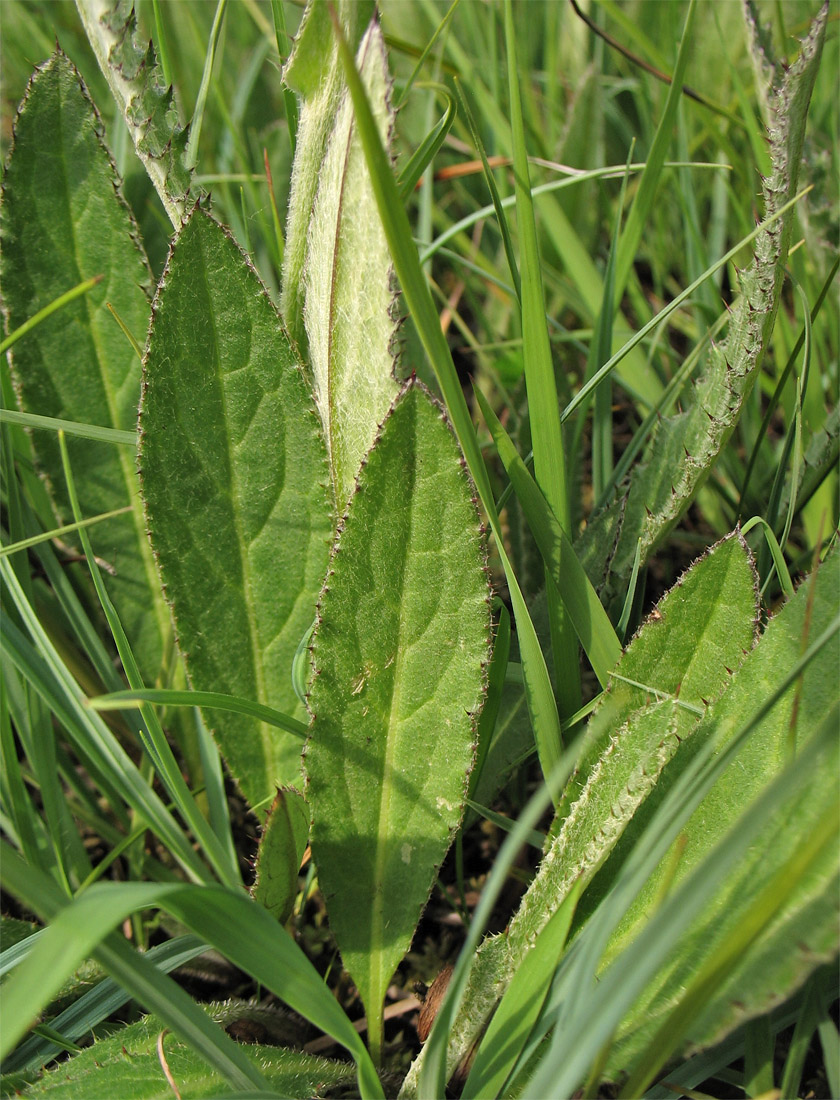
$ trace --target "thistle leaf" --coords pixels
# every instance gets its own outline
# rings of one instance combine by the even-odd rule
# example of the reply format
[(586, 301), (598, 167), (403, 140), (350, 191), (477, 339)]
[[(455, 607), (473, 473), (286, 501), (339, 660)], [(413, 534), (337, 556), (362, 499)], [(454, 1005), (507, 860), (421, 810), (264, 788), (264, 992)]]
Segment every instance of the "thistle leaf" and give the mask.
[[(775, 322), (794, 217), (793, 208), (757, 237), (753, 262), (740, 276), (741, 295), (732, 308), (727, 339), (710, 351), (704, 376), (682, 402), (685, 411), (659, 422), (644, 458), (598, 514), (592, 517), (576, 546), (592, 582), (599, 586), (607, 582), (603, 593), (607, 602), (620, 597), (631, 574), (637, 543), (641, 539), (641, 561), (646, 561), (684, 513), (730, 437), (753, 386)], [(766, 216), (771, 217), (796, 194), (809, 103), (820, 61), (828, 11), (826, 4), (817, 16), (795, 62), (768, 92), (769, 134), (772, 174), (763, 184)]]
[[(3, 246), (0, 264), (7, 323), (10, 332), (79, 282), (97, 275), (106, 277), (86, 295), (52, 314), (12, 347), (9, 356), (20, 407), (25, 412), (135, 432), (142, 366), (107, 307), (110, 302), (130, 331), (141, 338), (149, 325), (151, 274), (130, 211), (120, 196), (118, 175), (103, 140), (101, 123), (75, 68), (60, 50), (33, 75), (15, 123), (15, 137), (3, 185), (2, 220)], [(105, 582), (144, 676), (153, 682), (160, 672), (165, 639), (171, 629), (148, 542), (132, 448), (68, 436), (68, 448), (83, 513), (88, 517), (131, 505), (133, 510), (90, 529), (94, 553), (114, 569)], [(36, 464), (46, 478), (59, 525), (72, 521), (56, 433), (40, 429), (31, 435)]]
[[(158, 292), (145, 362), (140, 451), (143, 490), (152, 541), (193, 687), (243, 696), (299, 718), (305, 714), (292, 685), (292, 665), (297, 645), (312, 621), (317, 595), (326, 567), (331, 529), (324, 446), (300, 364), (261, 282), (231, 237), (207, 215), (196, 209), (177, 236)], [(212, 712), (211, 719), (221, 750), (251, 806), (273, 798), (277, 784), (294, 783), (300, 776), (300, 740), (276, 728), (235, 713)]]
[(382, 1004), (389, 981), (408, 947), (438, 868), (462, 816), (473, 758), (476, 716), (482, 705), (489, 640), (489, 602), (479, 522), (459, 448), (440, 411), (419, 384), (409, 383), (391, 410), (359, 476), (358, 486), (339, 533), (321, 600), (313, 647), (314, 671), (309, 703), (314, 718), (304, 757), (308, 797), (313, 813), (312, 846), (333, 929), (346, 967), (356, 983), (367, 1011), (373, 1052), (381, 1041)]

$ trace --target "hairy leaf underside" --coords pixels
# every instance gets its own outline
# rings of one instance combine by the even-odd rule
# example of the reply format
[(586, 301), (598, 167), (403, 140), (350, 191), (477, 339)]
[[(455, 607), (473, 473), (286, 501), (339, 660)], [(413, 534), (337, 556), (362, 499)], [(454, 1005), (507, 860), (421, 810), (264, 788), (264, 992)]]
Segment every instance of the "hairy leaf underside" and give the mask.
[(191, 171), (187, 166), (185, 158), (189, 129), (180, 126), (172, 88), (167, 88), (151, 42), (142, 42), (138, 31), (133, 2), (129, 0), (77, 0), (77, 7), (89, 41), (127, 127), (135, 148), (173, 224), (179, 226), (187, 208), (187, 199), (191, 186)]

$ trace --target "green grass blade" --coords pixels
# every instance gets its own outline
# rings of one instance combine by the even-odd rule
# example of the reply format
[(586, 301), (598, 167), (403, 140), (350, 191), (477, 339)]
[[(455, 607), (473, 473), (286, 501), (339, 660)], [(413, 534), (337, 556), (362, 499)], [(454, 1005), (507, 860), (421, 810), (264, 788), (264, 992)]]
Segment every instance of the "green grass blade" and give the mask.
[(78, 284), (74, 288), (59, 296), (18, 327), (0, 342), (0, 354), (4, 353), (21, 338), (26, 335), (55, 312), (89, 291), (103, 280), (103, 275), (97, 275)]
[(123, 515), (132, 510), (130, 504), (121, 508), (66, 525), (20, 540), (8, 545), (0, 546), (0, 558), (28, 549), (41, 543), (60, 539), (63, 535), (75, 532), (81, 528), (97, 524), (118, 515)]
[[(583, 184), (590, 181), (617, 178), (621, 178), (628, 172), (628, 165), (611, 165), (586, 171), (577, 172), (571, 177), (550, 181), (532, 188), (532, 197), (536, 198)], [(421, 264), (425, 264), (444, 247), (447, 243), (479, 222), (491, 219), (495, 212), (495, 207), (491, 204), (482, 207), (455, 222), (424, 248), (420, 255)], [(689, 167), (696, 169), (706, 168), (719, 171), (729, 166), (715, 163), (692, 162), (686, 166), (681, 162), (668, 162), (665, 166), (670, 168)], [(501, 207), (506, 210), (515, 206), (516, 196), (512, 195), (501, 199)], [(634, 162), (629, 165), (629, 172), (636, 173), (644, 170), (644, 162)]]
[(434, 31), (420, 55), (399, 97), (394, 105), (396, 111), (401, 107), (433, 49), (440, 36), (447, 27), (461, 0), (453, 0), (443, 17), (437, 24)]
[(270, 724), (302, 738), (306, 736), (308, 724), (272, 708), (245, 698), (217, 692), (189, 690), (143, 688), (138, 690), (118, 691), (94, 698), (88, 702), (91, 709), (99, 711), (122, 710), (127, 706), (146, 701), (166, 706), (205, 707), (238, 713)]
[[(286, 28), (283, 0), (271, 0), (271, 8), (275, 31), (275, 37), (279, 56), (281, 61), (287, 59), (291, 46), (291, 41)], [(294, 94), (287, 86), (283, 88), (283, 99), (288, 131), (291, 154), (294, 158), (297, 138), (298, 116), (297, 103)]]
[[(51, 1021), (51, 1026), (64, 1037), (72, 1041), (81, 1040), (93, 1028), (123, 1007), (129, 1001), (129, 994), (111, 978), (106, 978), (74, 1002)], [(168, 973), (188, 963), (207, 951), (207, 945), (195, 935), (187, 934), (149, 949), (144, 958), (163, 972)], [(21, 1044), (3, 1063), (4, 1073), (37, 1069), (56, 1056), (58, 1051), (54, 1044), (37, 1036), (32, 1036)]]
[[(262, 907), (241, 894), (214, 886), (154, 885), (135, 883), (92, 887), (58, 914), (37, 947), (17, 969), (5, 991), (10, 1002), (20, 1007), (20, 1019), (3, 1034), (3, 1050), (9, 1049), (24, 1031), (37, 1006), (45, 1004), (60, 975), (100, 944), (109, 931), (137, 909), (161, 906), (239, 966), (276, 993), (292, 1007), (347, 1048), (357, 1062), (362, 1097), (376, 1098), (383, 1094), (363, 1042), (308, 959), (292, 939)], [(4, 860), (3, 873), (16, 896), (27, 896), (28, 890), (20, 880), (20, 859), (12, 852)], [(251, 1084), (261, 1085), (261, 1078), (242, 1052), (234, 1046), (240, 1066), (247, 1066)], [(130, 958), (135, 953), (125, 944)]]
[(521, 307), (522, 297), (521, 278), (514, 250), (509, 226), (500, 194), (486, 156), (486, 151), (465, 95), (460, 83), (456, 77), (455, 86), (463, 112), (468, 122), (473, 142), (480, 155), (486, 181), (491, 194), (493, 204), (502, 237), (505, 253), (516, 297)]
[(640, 343), (688, 299), (693, 295), (701, 284), (718, 270), (733, 260), (745, 245), (750, 243), (769, 229), (794, 207), (810, 191), (810, 186), (797, 194), (764, 220), (750, 233), (743, 237), (739, 243), (730, 249), (678, 295), (654, 317), (637, 331), (596, 373), (578, 392), (561, 413), (561, 420), (565, 421), (589, 396), (629, 351)]
[(136, 432), (97, 426), (31, 413), (8, 409), (0, 409), (0, 423), (17, 424), (35, 429), (47, 430), (55, 432), (61, 430), (70, 435), (118, 445), (136, 447), (137, 439)]
[(102, 720), (86, 706), (80, 689), (35, 615), (7, 561), (0, 559), (0, 572), (23, 622), (38, 650), (25, 645), (25, 640), (6, 614), (0, 618), (0, 637), (5, 652), (50, 707), (86, 759), (93, 762), (126, 803), (139, 811), (167, 845), (189, 876), (195, 881), (206, 881), (208, 872), (193, 851), (180, 826), (166, 809)]
[(612, 301), (613, 308), (617, 309), (623, 296), (649, 214), (652, 210), (665, 162), (667, 150), (672, 140), (679, 104), (682, 98), (684, 78), (695, 37), (693, 31), (696, 3), (692, 0), (688, 8), (675, 66), (664, 110), (656, 130), (639, 184), (621, 238), (616, 259), (616, 270)]
[(601, 684), (606, 687), (610, 673), (621, 655), (621, 644), (594, 589), (588, 579), (569, 540), (535, 481), (515, 449), (512, 442), (477, 386), (474, 391), (499, 453), (544, 559), (551, 583), (557, 586), (566, 607), (571, 622)]
[(760, 526), (766, 540), (783, 592), (788, 599), (794, 595), (794, 588), (783, 552), (770, 524), (762, 516), (755, 516), (742, 525), (741, 531), (746, 536), (755, 526)]
[(444, 85), (436, 89), (446, 98), (447, 106), (444, 115), (426, 135), (409, 160), (402, 169), (397, 181), (401, 199), (406, 202), (412, 194), (426, 169), (442, 146), (452, 127), (456, 113), (455, 102)]
[(478, 1097), (503, 1095), (504, 1086), (516, 1073), (518, 1060), (540, 1011), (544, 999), (567, 940), (580, 890), (574, 887), (539, 935), (513, 978), (482, 1039), (462, 1094), (464, 1100), (473, 1100)]
[[(565, 456), (554, 367), (545, 319), (544, 295), (520, 99), (516, 49), (511, 1), (506, 0), (504, 11), (517, 215), (521, 254), (523, 351), (536, 481), (564, 531), (568, 534), (571, 524), (571, 510), (566, 479)], [(581, 701), (577, 639), (567, 617), (567, 612), (555, 589), (548, 586), (549, 617), (559, 713), (562, 720), (579, 709)], [(545, 743), (542, 751), (548, 753), (543, 762), (551, 768), (559, 757), (562, 742), (550, 749)]]
[(209, 40), (202, 77), (190, 126), (189, 136), (185, 152), (185, 163), (190, 172), (194, 169), (198, 159), (198, 147), (207, 97), (211, 83), (217, 48), (228, 0), (218, 0)]

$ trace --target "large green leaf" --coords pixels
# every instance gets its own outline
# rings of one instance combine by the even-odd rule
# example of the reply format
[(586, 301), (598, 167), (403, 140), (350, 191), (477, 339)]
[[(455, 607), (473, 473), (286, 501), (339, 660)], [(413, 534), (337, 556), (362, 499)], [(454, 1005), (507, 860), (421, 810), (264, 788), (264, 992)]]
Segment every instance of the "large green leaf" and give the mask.
[[(352, 102), (345, 89), (334, 119), (323, 162), (318, 167), (318, 188), (309, 225), (304, 270), (304, 317), (314, 392), (324, 428), (337, 510), (342, 512), (351, 493), (362, 460), (372, 444), (378, 428), (399, 390), (393, 375), (395, 330), (393, 277), (389, 250), (377, 211), (368, 169), (354, 121)], [(384, 144), (389, 140), (393, 114), (389, 105), (387, 64), (381, 30), (373, 24), (360, 43), (357, 62)]]
[[(297, 645), (310, 624), (326, 567), (331, 529), (324, 444), (299, 362), (260, 281), (230, 236), (208, 216), (197, 209), (177, 237), (158, 294), (145, 362), (145, 385), (141, 416), (140, 466), (151, 536), (192, 682), (197, 689), (240, 695), (299, 718), (304, 713), (292, 687), (291, 667)], [(293, 783), (300, 775), (300, 739), (267, 724), (229, 713), (213, 712), (213, 723), (222, 752), (251, 804), (273, 797), (276, 783)]]
[[(706, 703), (720, 695), (755, 640), (757, 608), (754, 567), (742, 538), (729, 536), (695, 564), (666, 595), (629, 646), (616, 669), (616, 680), (591, 720), (592, 743), (585, 750), (565, 790), (552, 831), (554, 838), (508, 932), (514, 964), (579, 877), (589, 882), (659, 782), (660, 775), (696, 730)], [(582, 898), (578, 913), (588, 911), (593, 903), (590, 890)]]
[[(45, 1074), (42, 1078), (23, 1092), (24, 1097), (58, 1100), (90, 1096), (111, 1096), (126, 1100), (171, 1100), (174, 1092), (165, 1074), (158, 1050), (158, 1042), (162, 1034), (162, 1052), (170, 1075), (184, 1098), (220, 1097), (230, 1090), (220, 1073), (212, 1070), (203, 1059), (178, 1037), (167, 1032), (164, 1022), (158, 1017), (149, 1015), (103, 1039)], [(322, 1095), (327, 1088), (353, 1083), (354, 1075), (349, 1065), (281, 1047), (253, 1044), (247, 1048), (250, 1056), (258, 1061), (275, 1095), (306, 1100)], [(210, 1006), (209, 1011), (220, 1023), (229, 1024), (231, 1014), (229, 1006)]]
[(330, 917), (345, 965), (358, 986), (368, 1014), (373, 1052), (381, 1041), (381, 1010), (386, 988), (409, 944), (438, 867), (462, 815), (473, 757), (475, 721), (482, 702), (488, 649), (489, 605), (479, 522), (460, 451), (440, 411), (419, 384), (408, 384), (389, 415), (363, 469), (335, 549), (320, 606), (313, 651), (314, 671), (309, 703), (314, 719), (304, 758), (313, 815), (312, 846)]
[[(110, 303), (131, 332), (141, 340), (149, 324), (151, 275), (130, 212), (119, 196), (116, 171), (103, 141), (100, 122), (71, 62), (59, 51), (34, 74), (16, 120), (15, 138), (3, 186), (2, 221), (3, 245), (0, 269), (9, 332), (87, 277), (105, 276), (86, 296), (50, 316), (16, 344), (9, 357), (21, 407), (28, 412), (134, 432), (140, 395), (140, 363), (107, 307)], [(160, 596), (152, 555), (146, 537), (132, 449), (73, 437), (67, 442), (83, 512), (89, 517), (130, 504), (133, 511), (92, 528), (93, 551), (116, 571), (105, 580), (145, 677), (153, 681), (160, 671), (163, 642), (170, 629), (168, 612)], [(59, 523), (71, 521), (57, 439), (53, 431), (39, 430), (32, 437), (36, 461), (49, 483)]]
[[(837, 670), (840, 659), (840, 640), (837, 633), (770, 712), (687, 824), (679, 842), (679, 856), (664, 860), (622, 920), (603, 959), (606, 965), (638, 934), (671, 873), (675, 889), (734, 825), (745, 806), (753, 803), (825, 721), (837, 728), (840, 711)], [(808, 840), (829, 813), (840, 836), (836, 752), (826, 766), (815, 771), (807, 791), (799, 790), (780, 803), (773, 824), (751, 848), (722, 888), (708, 897), (677, 952), (636, 1001), (609, 1060), (612, 1070), (631, 1065), (666, 1015), (678, 992), (725, 950), (727, 941), (778, 871), (807, 847)], [(688, 1037), (696, 1046), (713, 1043), (746, 1018), (771, 1009), (801, 984), (817, 964), (836, 953), (836, 904), (839, 872), (836, 845), (821, 854), (750, 948), (717, 982), (713, 993), (692, 1022)], [(686, 749), (688, 758), (710, 738), (720, 753), (837, 615), (840, 557), (835, 552), (773, 619), (719, 701), (712, 706)]]

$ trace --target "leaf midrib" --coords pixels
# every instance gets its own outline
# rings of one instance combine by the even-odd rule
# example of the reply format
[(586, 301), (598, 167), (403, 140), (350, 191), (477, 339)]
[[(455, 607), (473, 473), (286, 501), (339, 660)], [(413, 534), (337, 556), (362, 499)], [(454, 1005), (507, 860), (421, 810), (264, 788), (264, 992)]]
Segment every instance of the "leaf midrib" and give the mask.
[[(412, 444), (411, 483), (406, 489), (406, 499), (408, 503), (408, 520), (406, 526), (404, 559), (399, 581), (399, 610), (395, 657), (383, 768), (383, 777), (377, 826), (377, 843), (374, 864), (374, 884), (379, 887), (374, 893), (371, 916), (370, 976), (376, 975), (376, 980), (371, 983), (378, 993), (383, 991), (390, 976), (382, 974), (383, 936), (385, 924), (385, 896), (382, 888), (390, 840), (390, 835), (383, 836), (383, 825), (389, 823), (393, 790), (392, 777), (398, 730), (404, 666), (406, 658), (406, 647), (403, 643), (405, 620), (402, 611), (410, 578), (412, 534), (414, 528), (417, 475), (417, 419), (415, 414), (412, 425), (414, 437)], [(369, 1003), (366, 1010), (372, 1011)]]

